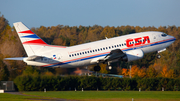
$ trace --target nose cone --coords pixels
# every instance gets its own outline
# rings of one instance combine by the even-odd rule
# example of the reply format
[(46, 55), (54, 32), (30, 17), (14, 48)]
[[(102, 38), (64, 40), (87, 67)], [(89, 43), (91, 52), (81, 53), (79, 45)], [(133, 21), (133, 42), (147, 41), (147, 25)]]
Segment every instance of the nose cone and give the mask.
[(175, 42), (176, 39), (173, 35), (172, 37)]
[(170, 39), (174, 42), (176, 39), (174, 36), (170, 36), (169, 34)]

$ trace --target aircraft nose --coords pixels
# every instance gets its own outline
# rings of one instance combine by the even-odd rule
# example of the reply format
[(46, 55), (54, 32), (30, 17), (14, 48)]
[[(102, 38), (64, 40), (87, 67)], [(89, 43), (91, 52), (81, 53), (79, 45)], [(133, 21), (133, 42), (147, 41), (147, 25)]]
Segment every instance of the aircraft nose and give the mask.
[(173, 36), (171, 36), (174, 38), (175, 41), (177, 39)]
[(174, 42), (176, 39), (174, 36), (169, 36), (171, 37)]

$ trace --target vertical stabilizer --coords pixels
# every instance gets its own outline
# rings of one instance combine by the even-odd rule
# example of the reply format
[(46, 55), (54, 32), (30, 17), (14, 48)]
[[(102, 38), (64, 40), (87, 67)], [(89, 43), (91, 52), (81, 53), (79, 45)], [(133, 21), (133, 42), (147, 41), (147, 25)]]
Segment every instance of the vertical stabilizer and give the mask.
[(18, 23), (13, 23), (14, 26), (17, 32), (19, 37), (26, 52), (28, 56), (38, 55), (37, 54), (37, 53), (41, 47), (48, 45), (47, 43), (46, 43), (33, 32), (28, 28), (21, 22), (16, 22)]

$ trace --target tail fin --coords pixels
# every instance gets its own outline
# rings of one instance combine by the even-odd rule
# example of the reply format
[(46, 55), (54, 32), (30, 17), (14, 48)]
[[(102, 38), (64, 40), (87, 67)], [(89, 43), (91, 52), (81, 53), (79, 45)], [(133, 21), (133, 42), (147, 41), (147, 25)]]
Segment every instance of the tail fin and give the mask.
[(19, 37), (26, 52), (28, 56), (38, 55), (35, 53), (39, 51), (41, 47), (49, 45), (46, 43), (33, 32), (28, 28), (21, 22), (16, 22), (18, 23), (13, 23), (14, 26), (17, 32)]

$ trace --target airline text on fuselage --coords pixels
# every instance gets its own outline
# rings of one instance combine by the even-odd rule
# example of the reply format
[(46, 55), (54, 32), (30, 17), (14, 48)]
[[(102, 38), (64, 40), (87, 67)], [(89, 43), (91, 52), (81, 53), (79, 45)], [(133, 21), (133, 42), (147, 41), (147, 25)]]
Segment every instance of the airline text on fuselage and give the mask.
[(143, 36), (145, 37), (141, 37), (132, 39), (131, 38), (126, 40), (126, 44), (128, 48), (129, 47), (140, 45), (145, 44), (147, 40), (147, 43), (151, 43), (150, 42), (149, 36)]

